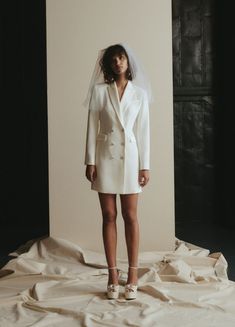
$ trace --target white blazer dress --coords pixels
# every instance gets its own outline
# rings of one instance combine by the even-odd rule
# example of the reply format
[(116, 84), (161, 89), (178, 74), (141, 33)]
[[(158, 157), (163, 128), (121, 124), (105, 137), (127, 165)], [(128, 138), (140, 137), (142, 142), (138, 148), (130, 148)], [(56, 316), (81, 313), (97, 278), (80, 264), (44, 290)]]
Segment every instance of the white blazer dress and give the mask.
[(149, 110), (147, 95), (146, 90), (134, 85), (129, 79), (120, 102), (116, 81), (110, 84), (102, 83), (96, 84), (93, 90), (89, 106), (87, 124), (85, 154), (85, 165), (96, 165), (97, 175), (95, 181), (91, 182), (91, 189), (102, 193), (123, 194), (142, 193), (142, 188), (139, 183), (138, 178), (140, 169), (150, 169), (150, 133)]

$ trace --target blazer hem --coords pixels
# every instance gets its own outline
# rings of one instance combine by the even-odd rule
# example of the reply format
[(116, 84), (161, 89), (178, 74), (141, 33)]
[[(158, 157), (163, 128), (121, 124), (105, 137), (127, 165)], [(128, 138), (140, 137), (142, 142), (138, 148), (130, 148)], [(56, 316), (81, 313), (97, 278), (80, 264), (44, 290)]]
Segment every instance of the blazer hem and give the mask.
[(91, 189), (91, 190), (96, 191), (101, 193), (110, 194), (131, 194), (142, 193), (143, 191), (142, 189), (138, 191), (131, 191), (123, 193), (124, 192), (110, 192), (96, 189), (92, 188)]

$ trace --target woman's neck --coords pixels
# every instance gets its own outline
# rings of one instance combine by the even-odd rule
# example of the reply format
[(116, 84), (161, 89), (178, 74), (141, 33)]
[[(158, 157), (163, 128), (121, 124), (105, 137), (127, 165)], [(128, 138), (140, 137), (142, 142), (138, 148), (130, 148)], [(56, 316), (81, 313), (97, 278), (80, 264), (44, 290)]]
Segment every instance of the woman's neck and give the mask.
[(128, 80), (125, 75), (124, 73), (122, 76), (121, 74), (118, 78), (118, 79), (115, 80), (118, 87), (125, 87), (126, 83), (127, 85)]

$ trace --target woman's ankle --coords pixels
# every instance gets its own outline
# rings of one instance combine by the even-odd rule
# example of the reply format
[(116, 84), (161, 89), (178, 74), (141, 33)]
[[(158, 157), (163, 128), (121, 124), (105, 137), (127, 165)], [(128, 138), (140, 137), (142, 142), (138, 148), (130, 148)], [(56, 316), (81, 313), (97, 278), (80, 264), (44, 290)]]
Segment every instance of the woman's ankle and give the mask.
[(118, 284), (118, 272), (117, 268), (115, 269), (109, 269), (109, 275), (108, 284)]
[(135, 266), (129, 266), (128, 271), (128, 275), (127, 284), (137, 284), (138, 280), (138, 268), (135, 264)]

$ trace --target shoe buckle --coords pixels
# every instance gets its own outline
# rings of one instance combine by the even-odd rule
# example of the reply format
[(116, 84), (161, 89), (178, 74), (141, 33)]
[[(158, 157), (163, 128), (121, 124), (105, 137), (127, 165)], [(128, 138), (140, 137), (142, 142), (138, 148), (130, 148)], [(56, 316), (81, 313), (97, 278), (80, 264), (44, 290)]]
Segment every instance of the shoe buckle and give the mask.
[(114, 292), (118, 290), (118, 285), (113, 284), (109, 284), (108, 286), (108, 290)]
[(126, 284), (125, 289), (127, 290), (125, 291), (131, 292), (135, 292), (137, 287), (136, 285), (130, 284)]

